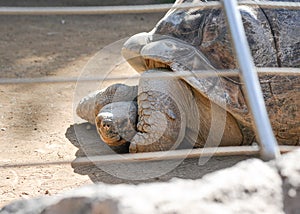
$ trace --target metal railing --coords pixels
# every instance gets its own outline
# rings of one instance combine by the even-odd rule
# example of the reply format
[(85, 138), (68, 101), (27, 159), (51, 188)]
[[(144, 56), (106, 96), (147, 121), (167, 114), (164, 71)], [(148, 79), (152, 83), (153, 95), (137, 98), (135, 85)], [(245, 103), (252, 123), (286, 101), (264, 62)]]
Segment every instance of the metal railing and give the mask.
[[(129, 80), (140, 79), (140, 76), (136, 75), (136, 76), (109, 77), (101, 77), (97, 76), (83, 77), (80, 78), (76, 77), (61, 76), (57, 77), (47, 77), (25, 78), (0, 78), (0, 85), (15, 84), (28, 84), (59, 83), (84, 82), (111, 81)], [(219, 70), (215, 69), (213, 73), (208, 70), (193, 70), (193, 73), (187, 71), (180, 74), (173, 74), (171, 78), (170, 75), (162, 73), (157, 74), (153, 73), (147, 75), (147, 78), (155, 79), (164, 79), (180, 77), (187, 77), (191, 76), (198, 77), (208, 77), (212, 76), (229, 77), (236, 77), (240, 75), (239, 70), (235, 69), (231, 70), (224, 70), (226, 69)], [(262, 76), (269, 75), (283, 76), (288, 74), (290, 76), (300, 76), (300, 68), (288, 68), (270, 67), (266, 67), (264, 68), (256, 68), (258, 76)]]
[[(235, 146), (233, 147), (220, 147), (216, 150), (214, 147), (202, 148), (190, 150), (182, 150), (166, 151), (143, 153), (126, 154), (118, 155), (110, 155), (92, 156), (76, 158), (76, 160), (55, 161), (39, 162), (32, 162), (12, 163), (0, 164), (0, 168), (7, 168), (30, 167), (38, 166), (61, 165), (68, 165), (72, 163), (73, 167), (80, 166), (89, 166), (97, 164), (103, 165), (106, 164), (129, 163), (135, 163), (138, 161), (145, 162), (171, 160), (191, 158), (207, 157), (238, 156), (252, 156), (260, 154), (260, 149), (256, 146)], [(279, 146), (279, 149), (282, 154), (290, 152), (300, 147), (294, 146)]]
[[(188, 9), (192, 8), (197, 9), (209, 9), (218, 8), (222, 7), (221, 3), (217, 1), (210, 1), (212, 2), (198, 3), (184, 3), (179, 5), (173, 6), (173, 4), (166, 4), (144, 5), (116, 6), (103, 6), (63, 7), (0, 7), (0, 15), (82, 15), (105, 14), (120, 14), (143, 13), (165, 12), (171, 9)], [(262, 8), (271, 9), (278, 9), (282, 8), (289, 9), (300, 9), (300, 2), (272, 2), (242, 1), (238, 1), (239, 5), (252, 6), (258, 6)]]

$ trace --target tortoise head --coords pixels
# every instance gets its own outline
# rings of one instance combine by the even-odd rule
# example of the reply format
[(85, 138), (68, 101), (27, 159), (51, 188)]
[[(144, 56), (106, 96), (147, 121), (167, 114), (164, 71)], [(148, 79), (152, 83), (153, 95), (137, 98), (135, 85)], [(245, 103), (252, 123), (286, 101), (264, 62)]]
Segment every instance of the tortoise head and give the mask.
[(136, 132), (137, 108), (135, 102), (115, 102), (107, 105), (103, 107), (95, 118), (95, 122), (97, 130), (101, 138), (107, 145), (112, 146), (119, 146), (125, 144), (130, 141)]

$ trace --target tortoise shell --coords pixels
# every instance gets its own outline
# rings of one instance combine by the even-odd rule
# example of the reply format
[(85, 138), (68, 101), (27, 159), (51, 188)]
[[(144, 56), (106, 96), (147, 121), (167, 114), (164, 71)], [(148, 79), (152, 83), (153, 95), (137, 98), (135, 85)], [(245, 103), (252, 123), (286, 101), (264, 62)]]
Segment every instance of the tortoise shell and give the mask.
[[(242, 90), (243, 84), (238, 77), (226, 77), (220, 76), (216, 73), (210, 77), (199, 77), (195, 71), (221, 69), (233, 69), (238, 67), (234, 56), (224, 11), (220, 9), (202, 9), (190, 8), (188, 9), (171, 9), (161, 20), (151, 32), (138, 34), (132, 37), (124, 44), (123, 55), (127, 60), (137, 71), (142, 72), (148, 69), (162, 67), (166, 67), (180, 74), (185, 74), (186, 70), (194, 75), (180, 77), (203, 95), (227, 110), (237, 120), (244, 136), (244, 144), (249, 144), (254, 141), (251, 115), (247, 106), (245, 97)], [(245, 30), (255, 65), (259, 67), (300, 67), (300, 11), (284, 9), (263, 9), (257, 6), (239, 6)], [(285, 73), (269, 73), (259, 77), (263, 94), (273, 130), (279, 144), (300, 145), (300, 75)], [(197, 3), (201, 0), (177, 0), (174, 6), (189, 2)]]

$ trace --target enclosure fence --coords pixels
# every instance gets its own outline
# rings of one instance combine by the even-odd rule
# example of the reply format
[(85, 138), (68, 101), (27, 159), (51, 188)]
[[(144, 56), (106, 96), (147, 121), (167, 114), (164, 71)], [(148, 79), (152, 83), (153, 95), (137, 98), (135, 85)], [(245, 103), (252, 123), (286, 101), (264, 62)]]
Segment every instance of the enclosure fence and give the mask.
[[(250, 146), (218, 148), (216, 149), (207, 148), (201, 149), (195, 149), (191, 151), (179, 151), (158, 152), (139, 154), (126, 154), (121, 156), (117, 155), (110, 155), (82, 158), (76, 161), (77, 164), (85, 165), (94, 162), (101, 164), (123, 162), (160, 160), (166, 160), (187, 157), (189, 158), (203, 156), (252, 155), (261, 153), (263, 158), (269, 160), (278, 157), (279, 152), (284, 153), (300, 147), (288, 146), (278, 146), (274, 136), (273, 137), (271, 126), (267, 115), (265, 106), (256, 106), (260, 103), (264, 104), (257, 76), (270, 75), (300, 75), (300, 68), (254, 68), (252, 59), (249, 48), (246, 41), (245, 32), (242, 25), (240, 14), (238, 11), (238, 5), (256, 6), (261, 8), (270, 9), (283, 9), (300, 10), (300, 2), (272, 2), (264, 1), (260, 2), (252, 1), (242, 1), (224, 0), (220, 2), (190, 3), (184, 3), (180, 5), (164, 4), (151, 5), (129, 6), (75, 7), (0, 7), (0, 15), (84, 15), (107, 14), (155, 13), (156, 12), (164, 12), (170, 9), (187, 9), (191, 8), (198, 9), (213, 9), (223, 7), (226, 13), (233, 41), (240, 67), (241, 73), (237, 70), (215, 70), (219, 76), (243, 76), (247, 96), (251, 111), (253, 115), (257, 133), (261, 141), (261, 148)], [(57, 83), (76, 82), (81, 81), (85, 82), (109, 80), (119, 80), (136, 78), (140, 77), (107, 77), (109, 78), (95, 77), (82, 78), (61, 76), (59, 77), (21, 78), (0, 78), (0, 84), (30, 84)], [(74, 161), (66, 161), (13, 164), (1, 164), (0, 168), (45, 165), (69, 164)], [(191, 75), (201, 77), (205, 77), (216, 74), (206, 71), (197, 71), (194, 73), (187, 72), (182, 75), (173, 75), (171, 78), (187, 76)], [(169, 78), (171, 75), (157, 74), (150, 74), (146, 78)], [(235, 35), (239, 35), (242, 39), (235, 38)], [(259, 124), (258, 118), (260, 122), (263, 117), (263, 124)], [(242, 64), (246, 65), (244, 68)]]
[[(59, 83), (82, 82), (91, 82), (106, 81), (104, 80), (111, 81), (118, 81), (126, 79), (129, 80), (139, 79), (142, 77), (138, 76), (116, 77), (102, 77), (98, 76), (92, 77), (66, 77), (63, 76), (59, 77), (47, 77), (25, 78), (0, 78), (0, 84), (4, 85), (7, 84), (31, 84), (54, 83)], [(156, 79), (166, 79), (180, 77), (188, 77), (192, 76), (197, 77), (208, 77), (217, 75), (223, 77), (236, 77), (240, 75), (239, 70), (235, 69), (227, 70), (224, 69), (220, 70), (216, 69), (214, 74), (207, 70), (193, 70), (193, 73), (187, 71), (180, 74), (172, 74), (171, 78), (169, 74), (159, 73), (158, 74), (152, 73), (147, 75), (147, 78)], [(257, 72), (259, 76), (271, 75), (283, 76), (288, 74), (290, 76), (296, 76), (300, 75), (300, 68), (284, 68), (276, 67), (278, 68), (270, 67), (265, 67), (263, 68), (256, 68)]]
[[(171, 9), (191, 9), (189, 8), (198, 9), (214, 9), (222, 7), (221, 3), (217, 1), (210, 1), (212, 2), (198, 3), (184, 3), (180, 5), (174, 6), (171, 4), (142, 5), (126, 6), (100, 6), (68, 7), (0, 7), (0, 15), (59, 15), (74, 15), (111, 14), (120, 14), (143, 13), (165, 12)], [(296, 2), (272, 2), (242, 1), (238, 1), (239, 5), (252, 6), (258, 6), (262, 8), (269, 9), (278, 9), (282, 8), (289, 9), (300, 9), (300, 3)]]

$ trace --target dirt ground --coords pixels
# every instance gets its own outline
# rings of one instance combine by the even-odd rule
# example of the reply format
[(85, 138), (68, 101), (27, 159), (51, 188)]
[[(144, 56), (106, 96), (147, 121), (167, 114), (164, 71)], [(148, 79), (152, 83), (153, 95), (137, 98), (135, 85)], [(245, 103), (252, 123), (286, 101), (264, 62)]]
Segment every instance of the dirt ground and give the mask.
[[(52, 76), (77, 77), (88, 61), (92, 56), (104, 47), (116, 41), (142, 31), (149, 31), (164, 14), (133, 15), (68, 16), (0, 16), (0, 78), (22, 78)], [(44, 162), (70, 160), (74, 159), (77, 148), (73, 146), (65, 136), (66, 130), (74, 123), (73, 114), (73, 99), (76, 83), (48, 84), (20, 84), (0, 85), (0, 165), (30, 162)], [(47, 194), (49, 195), (86, 184), (92, 183), (88, 176), (81, 175), (74, 173), (71, 165), (56, 165), (54, 166), (44, 166), (13, 168), (0, 168), (0, 207), (15, 199), (32, 197)]]
[[(0, 78), (64, 77), (79, 77), (82, 71), (91, 58), (103, 48), (119, 40), (137, 33), (150, 30), (164, 14), (133, 14), (130, 15), (56, 16), (0, 16)], [(94, 128), (86, 124), (76, 125), (74, 120), (73, 109), (76, 88), (76, 82), (70, 83), (16, 84), (0, 84), (0, 165), (35, 162), (71, 161), (84, 155), (82, 150), (77, 148), (75, 132), (85, 132), (87, 138), (99, 139)], [(22, 167), (0, 167), (0, 207), (16, 199), (29, 198), (44, 195), (50, 195), (94, 182), (120, 183), (124, 180), (115, 179), (99, 170), (78, 168), (70, 164), (59, 165)], [(167, 180), (173, 177), (179, 177), (196, 178), (208, 172), (215, 170), (217, 166), (227, 167), (244, 158), (242, 157), (234, 160), (214, 159), (210, 167), (199, 168), (196, 161), (192, 162), (186, 161), (176, 170), (163, 177), (162, 180)], [(122, 72), (119, 71), (118, 75), (128, 75), (131, 71)], [(114, 59), (109, 57), (105, 60), (114, 64)], [(100, 69), (99, 77), (107, 72)], [(201, 174), (194, 173), (197, 169)], [(179, 171), (184, 168), (189, 171)]]

